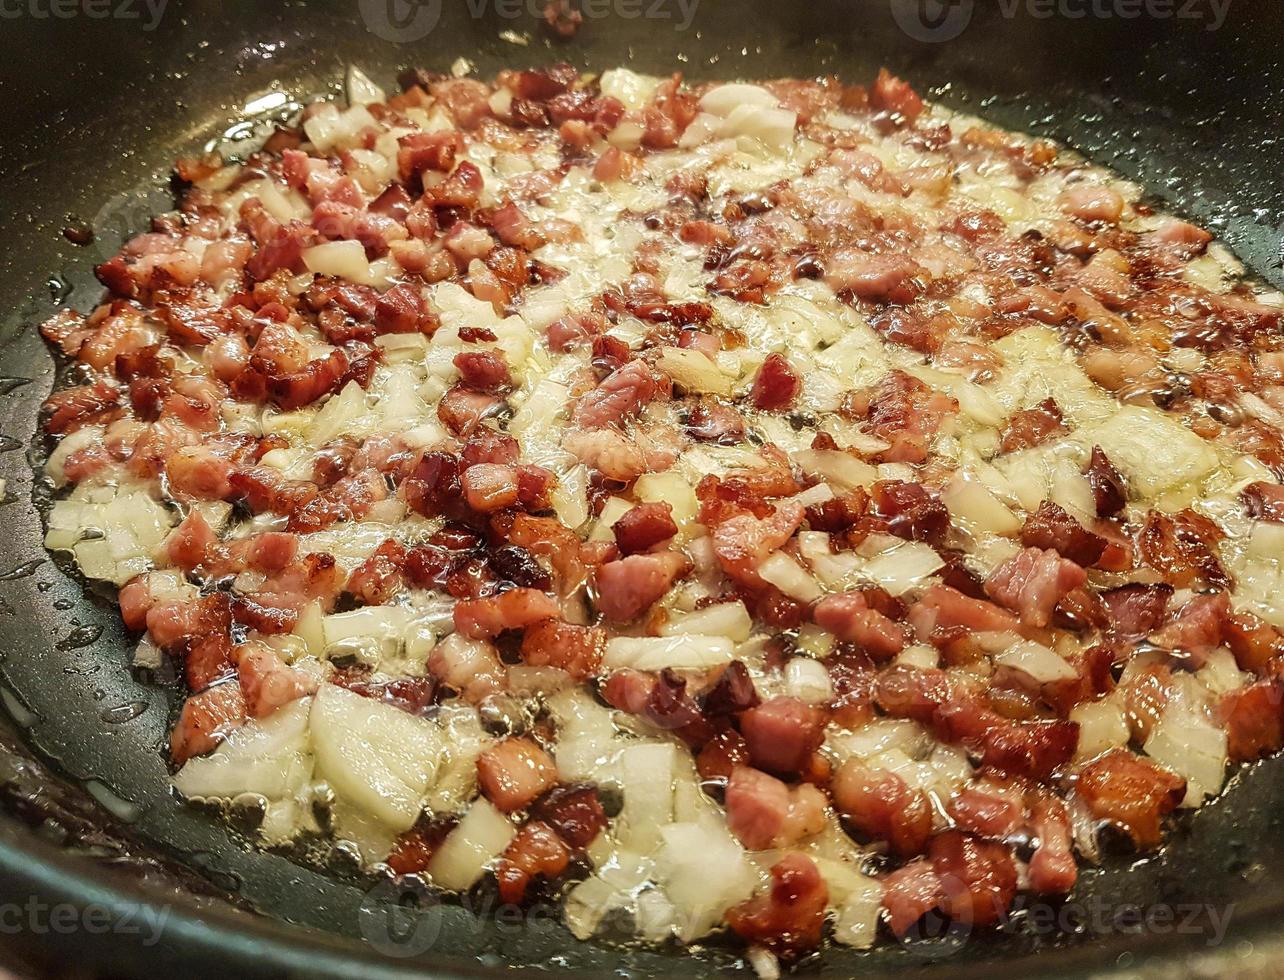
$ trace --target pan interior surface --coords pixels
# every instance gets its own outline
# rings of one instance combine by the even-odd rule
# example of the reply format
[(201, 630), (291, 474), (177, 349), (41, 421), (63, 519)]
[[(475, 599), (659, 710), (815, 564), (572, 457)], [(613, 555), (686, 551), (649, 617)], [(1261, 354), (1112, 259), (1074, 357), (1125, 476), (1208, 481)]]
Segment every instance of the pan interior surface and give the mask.
[[(162, 751), (177, 694), (165, 687), (140, 682), (127, 667), (133, 644), (111, 602), (93, 593), (45, 554), (33, 474), (37, 409), (55, 382), (56, 366), (35, 327), (64, 302), (86, 309), (100, 294), (91, 272), (125, 237), (172, 203), (166, 176), (174, 160), (220, 138), (234, 147), (247, 111), (281, 112), (301, 98), (333, 89), (350, 62), (390, 84), (400, 67), (446, 70), (461, 56), (482, 76), (515, 65), (565, 60), (592, 70), (623, 64), (652, 74), (681, 70), (691, 78), (807, 76), (837, 72), (846, 82), (868, 80), (883, 63), (944, 104), (984, 116), (995, 124), (1048, 136), (1137, 181), (1164, 202), (1221, 236), (1260, 277), (1284, 286), (1279, 239), (1284, 218), (1280, 16), (1268, 5), (1235, 5), (1218, 31), (1207, 20), (1007, 17), (998, 5), (964, 3), (972, 18), (956, 38), (925, 43), (902, 26), (917, 3), (752, 3), (655, 4), (667, 17), (588, 19), (573, 42), (552, 42), (524, 7), (510, 18), (509, 5), (429, 2), (436, 24), (423, 35), (387, 18), (395, 3), (172, 2), (152, 28), (140, 4), (140, 18), (63, 21), (35, 16), (6, 21), (7, 98), (0, 104), (0, 200), (9, 216), (10, 248), (0, 255), (0, 389), (6, 396), (0, 474), (5, 479), (5, 540), (0, 544), (0, 682), (23, 742), (109, 809), (139, 846), (192, 866), (219, 890), (248, 906), (326, 937), (301, 941), (320, 960), (308, 968), (352, 972), (352, 957), (371, 957), (390, 970), (412, 962), (449, 973), (517, 966), (641, 975), (701, 975), (740, 962), (731, 952), (714, 948), (701, 955), (576, 943), (550, 915), (517, 926), (491, 921), (485, 894), (468, 899), (467, 907), (431, 906), (426, 916), (409, 915), (410, 933), (378, 911), (400, 899), (394, 888), (352, 875), (351, 868), (318, 869), (250, 849), (211, 814), (180, 804), (170, 793)], [(928, 972), (945, 961), (959, 976), (983, 975), (995, 962), (1040, 955), (1038, 969), (1071, 973), (1132, 963), (1119, 955), (1179, 956), (1223, 938), (1204, 912), (1203, 929), (1143, 934), (1117, 913), (1161, 904), (1230, 916), (1225, 953), (1284, 907), (1284, 764), (1277, 758), (1240, 775), (1221, 800), (1184, 819), (1161, 857), (1133, 865), (1125, 857), (1085, 874), (1070, 903), (1102, 914), (1067, 931), (1019, 917), (1000, 932), (888, 945), (867, 953), (834, 949), (806, 968), (831, 975)], [(298, 939), (266, 923), (236, 950), (229, 938), (244, 922), (205, 940), (235, 957), (254, 951), (283, 966)], [(0, 862), (33, 888), (68, 887), (52, 855), (27, 868), (21, 836), (0, 839)], [(89, 247), (72, 247), (60, 234), (68, 223), (89, 223), (97, 233)], [(414, 922), (431, 921), (433, 934), (415, 933)]]

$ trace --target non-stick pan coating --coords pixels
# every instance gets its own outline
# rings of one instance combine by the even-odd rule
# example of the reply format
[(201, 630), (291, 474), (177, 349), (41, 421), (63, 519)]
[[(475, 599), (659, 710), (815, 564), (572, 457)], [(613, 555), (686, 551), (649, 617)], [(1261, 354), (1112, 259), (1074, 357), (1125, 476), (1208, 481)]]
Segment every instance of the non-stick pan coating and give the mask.
[[(275, 86), (295, 97), (327, 90), (353, 61), (387, 84), (408, 64), (443, 70), (463, 55), (485, 76), (507, 65), (567, 60), (590, 69), (622, 64), (657, 73), (680, 69), (693, 78), (838, 75), (862, 82), (884, 63), (942, 101), (1013, 128), (1055, 137), (1135, 179), (1163, 201), (1213, 229), (1262, 277), (1281, 286), (1280, 231), (1284, 201), (1279, 7), (1233, 0), (1226, 25), (1213, 32), (1207, 3), (1204, 19), (1037, 18), (977, 0), (969, 26), (948, 43), (917, 42), (898, 26), (888, 0), (702, 1), (689, 30), (677, 31), (678, 4), (659, 4), (671, 20), (610, 16), (588, 22), (573, 43), (552, 43), (529, 13), (508, 20), (490, 0), (424, 2), (440, 16), (435, 30), (413, 43), (392, 43), (367, 28), (403, 3), (348, 0), (284, 4), (171, 0), (154, 31), (142, 3), (132, 4), (141, 19), (38, 18), (29, 14), (0, 21), (5, 80), (0, 101), (0, 207), (6, 233), (0, 257), (0, 387), (5, 397), (0, 462), (8, 493), (0, 512), (0, 677), (27, 744), (69, 778), (73, 793), (110, 791), (141, 849), (196, 869), (212, 886), (271, 916), (320, 931), (298, 942), (274, 924), (202, 930), (176, 907), (165, 943), (144, 951), (119, 938), (109, 947), (127, 973), (146, 960), (199, 975), (250, 970), (353, 974), (353, 955), (390, 969), (407, 965), (355, 945), (387, 921), (361, 912), (371, 884), (303, 868), (282, 856), (249, 851), (216, 818), (180, 804), (168, 792), (162, 750), (175, 693), (137, 682), (126, 666), (132, 646), (113, 605), (91, 594), (44, 554), (32, 483), (37, 408), (55, 381), (55, 364), (34, 329), (60, 298), (87, 309), (100, 292), (90, 269), (169, 201), (165, 177), (171, 164), (235, 122), (245, 102)], [(1223, 799), (1183, 821), (1163, 857), (1131, 868), (1126, 858), (1084, 875), (1074, 898), (1116, 910), (1127, 904), (1233, 906), (1230, 934), (1214, 953), (1230, 973), (1246, 967), (1244, 937), (1267, 943), (1284, 906), (1284, 769), (1277, 759), (1237, 778)], [(1079, 973), (1203, 950), (1209, 935), (1138, 935), (1112, 928), (1065, 935), (980, 936), (938, 951), (948, 960), (889, 946), (868, 954), (833, 949), (814, 970), (830, 975), (957, 971), (955, 975), (992, 976), (997, 960), (1020, 972)], [(736, 960), (716, 948), (707, 958), (579, 944), (547, 919), (522, 928), (496, 926), (449, 907), (429, 952), (409, 966), (449, 973), (527, 966), (647, 975), (695, 975)], [(0, 837), (0, 899), (32, 893), (110, 896), (100, 870), (83, 862), (67, 866), (11, 829)], [(73, 247), (60, 234), (69, 222), (96, 220), (102, 236), (93, 246)], [(53, 937), (68, 954), (91, 937)], [(911, 17), (919, 5), (908, 1), (897, 13)]]

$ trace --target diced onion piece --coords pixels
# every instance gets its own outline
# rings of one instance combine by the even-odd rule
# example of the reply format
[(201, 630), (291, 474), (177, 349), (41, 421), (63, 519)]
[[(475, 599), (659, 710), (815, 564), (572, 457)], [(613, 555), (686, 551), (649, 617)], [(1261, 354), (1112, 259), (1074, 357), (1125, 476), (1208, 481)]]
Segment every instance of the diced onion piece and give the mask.
[(1091, 433), (1091, 438), (1122, 473), (1133, 491), (1147, 497), (1152, 497), (1179, 485), (1189, 483), (1206, 475), (1217, 466), (1217, 454), (1209, 443), (1162, 411), (1130, 405), (1122, 408)]
[(1044, 645), (1028, 640), (1022, 640), (1009, 646), (994, 658), (995, 664), (1023, 672), (1038, 684), (1052, 683), (1057, 681), (1074, 679), (1077, 675), (1074, 669), (1058, 654)]
[(793, 657), (785, 664), (785, 686), (788, 694), (808, 703), (827, 703), (833, 699), (834, 691), (828, 672), (823, 664), (809, 657)]
[(318, 773), (329, 782), (337, 794), (393, 830), (404, 831), (413, 825), (421, 810), (423, 797), (433, 782), (445, 748), (439, 728), (432, 722), (327, 683), (313, 700), (310, 723)]
[(905, 542), (870, 559), (863, 568), (864, 574), (894, 596), (900, 596), (920, 585), (925, 579), (940, 570), (945, 564), (933, 548), (921, 542)]
[(760, 107), (773, 108), (779, 105), (777, 98), (768, 90), (760, 86), (743, 83), (730, 83), (717, 86), (709, 90), (700, 100), (700, 110), (719, 116), (728, 116), (739, 107)]
[(364, 247), (360, 242), (349, 240), (342, 240), (324, 243), (303, 250), (302, 257), (306, 268), (312, 273), (345, 279), (363, 284), (370, 277), (370, 268)]
[(289, 703), (263, 719), (251, 719), (235, 730), (210, 754), (188, 760), (173, 778), (174, 787), (186, 798), (229, 800), (243, 794), (258, 794), (270, 800), (281, 800), (293, 795), (303, 788), (311, 772), (311, 760), (308, 754), (308, 725), (311, 700), (305, 698)]
[(679, 529), (679, 538), (688, 539), (697, 528), (699, 502), (691, 485), (679, 473), (669, 472), (644, 474), (635, 481), (633, 491), (638, 500), (646, 502), (670, 503), (672, 516)]
[(672, 618), (660, 628), (660, 635), (667, 637), (693, 634), (726, 638), (734, 643), (742, 643), (749, 639), (753, 628), (753, 621), (744, 603), (738, 600), (708, 606), (685, 615)]
[(733, 659), (734, 647), (731, 640), (722, 636), (682, 634), (672, 636), (650, 637), (614, 637), (607, 642), (604, 660), (606, 666), (613, 669), (630, 668), (642, 671), (657, 672), (666, 668), (700, 670), (707, 669), (728, 663)]
[(613, 68), (602, 73), (599, 83), (602, 96), (616, 98), (630, 110), (642, 110), (653, 101), (660, 80), (656, 77), (637, 73), (625, 68)]
[(483, 797), (478, 797), (474, 802), (459, 824), (451, 831), (428, 863), (427, 870), (433, 882), (443, 888), (452, 891), (464, 891), (473, 885), (482, 875), (491, 861), (500, 855), (516, 835), (516, 829), (512, 822)]
[(345, 81), (345, 88), (348, 101), (351, 106), (386, 102), (386, 95), (381, 87), (376, 84), (365, 72), (355, 65), (349, 65)]
[(1157, 763), (1187, 779), (1187, 793), (1182, 803), (1183, 807), (1199, 807), (1207, 797), (1216, 795), (1222, 787), (1227, 759), (1227, 733), (1211, 725), (1202, 713), (1171, 705), (1163, 714), (1144, 745), (1145, 752)]
[(786, 595), (803, 602), (813, 602), (821, 598), (823, 592), (816, 580), (799, 562), (785, 552), (774, 552), (757, 567), (757, 574), (765, 581), (774, 586)]
[(783, 109), (740, 104), (725, 117), (721, 131), (723, 136), (746, 136), (760, 141), (772, 149), (782, 149), (792, 145), (797, 119), (797, 112)]
[(793, 453), (793, 461), (807, 474), (821, 478), (842, 491), (870, 485), (878, 479), (878, 469), (842, 450), (807, 449)]
[(718, 926), (726, 909), (748, 898), (757, 886), (758, 876), (748, 861), (743, 848), (724, 828), (712, 823), (674, 823), (659, 830), (663, 843), (656, 857), (656, 875), (666, 895), (678, 909), (679, 940), (690, 942), (706, 934)]
[(617, 825), (617, 833), (620, 841), (630, 848), (643, 853), (650, 853), (660, 841), (662, 829), (672, 822), (674, 799), (674, 778), (677, 761), (677, 748), (671, 743), (648, 743), (631, 745), (620, 753), (618, 767), (623, 803)]
[(1131, 737), (1128, 723), (1123, 712), (1113, 699), (1104, 699), (1096, 701), (1081, 702), (1070, 711), (1068, 718), (1080, 725), (1079, 739), (1076, 750), (1076, 759), (1080, 761), (1090, 760), (1112, 748), (1126, 746)]
[(965, 472), (958, 472), (942, 492), (941, 498), (954, 519), (970, 530), (1002, 535), (1014, 534), (1021, 529), (1021, 521), (1001, 500), (976, 478)]
[(664, 347), (656, 361), (656, 367), (669, 375), (677, 385), (688, 392), (726, 396), (732, 393), (733, 379), (724, 373), (714, 361), (700, 351), (674, 347)]

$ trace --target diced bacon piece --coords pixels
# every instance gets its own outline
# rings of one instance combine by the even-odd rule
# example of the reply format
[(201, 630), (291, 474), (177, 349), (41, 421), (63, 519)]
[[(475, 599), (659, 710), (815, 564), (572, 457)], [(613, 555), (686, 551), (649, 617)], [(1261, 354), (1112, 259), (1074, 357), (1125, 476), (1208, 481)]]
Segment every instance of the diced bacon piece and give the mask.
[(1040, 793), (1030, 804), (1030, 826), (1038, 842), (1029, 864), (1030, 889), (1038, 894), (1055, 895), (1068, 893), (1077, 881), (1077, 868), (1072, 849), (1072, 835), (1068, 813), (1063, 801), (1047, 793)]
[(1145, 234), (1142, 239), (1149, 243), (1174, 250), (1181, 258), (1192, 258), (1203, 253), (1213, 236), (1209, 232), (1182, 220), (1174, 218), (1165, 218), (1155, 230)]
[(400, 283), (383, 292), (376, 301), (374, 319), (377, 330), (381, 333), (431, 333), (437, 327), (437, 318), (427, 307), (421, 291), (409, 283)]
[(491, 638), (506, 630), (521, 629), (558, 616), (560, 611), (558, 603), (550, 596), (538, 590), (527, 588), (518, 588), (492, 596), (462, 601), (456, 604), (454, 612), (455, 629), (466, 636), (482, 639)]
[(606, 701), (614, 707), (637, 715), (659, 729), (672, 733), (683, 740), (694, 749), (703, 746), (714, 734), (713, 726), (687, 691), (687, 681), (674, 671), (664, 670), (657, 676), (630, 670), (620, 670), (612, 674), (601, 690)]
[(787, 360), (779, 353), (771, 353), (765, 360), (754, 382), (750, 392), (750, 398), (756, 408), (766, 411), (779, 411), (787, 409), (792, 406), (802, 387), (801, 378)]
[(844, 247), (834, 251), (825, 262), (825, 281), (837, 292), (847, 291), (865, 301), (905, 304), (912, 301), (921, 290), (920, 277), (926, 276), (926, 271), (908, 256), (870, 253), (856, 248)]
[(1012, 615), (989, 602), (970, 597), (949, 586), (939, 585), (931, 588), (911, 609), (908, 618), (920, 639), (927, 640), (936, 629), (949, 629), (961, 627), (976, 631), (1014, 631), (1018, 623)]
[(1114, 589), (1103, 591), (1100, 595), (1111, 621), (1110, 632), (1122, 639), (1138, 639), (1148, 635), (1158, 629), (1165, 619), (1168, 603), (1173, 593), (1172, 585), (1132, 583)]
[(446, 173), (453, 169), (458, 154), (464, 150), (465, 141), (460, 133), (452, 130), (445, 130), (436, 132), (414, 132), (399, 138), (397, 157), (398, 168), (403, 181), (426, 170), (433, 170)]
[(246, 704), (239, 683), (229, 682), (213, 686), (188, 698), (170, 737), (170, 754), (174, 762), (181, 765), (190, 758), (210, 752), (233, 730), (244, 723), (246, 716)]
[(794, 853), (783, 857), (771, 870), (772, 881), (768, 891), (728, 910), (725, 919), (733, 930), (746, 940), (764, 946), (784, 959), (792, 959), (815, 948), (821, 939), (829, 895), (825, 882), (812, 859), (802, 854)]
[(572, 848), (579, 850), (587, 847), (607, 827), (607, 819), (596, 788), (590, 785), (569, 785), (561, 784), (554, 787), (537, 799), (529, 809), (532, 817), (543, 821), (553, 828), (561, 839)]
[(1069, 592), (1084, 585), (1087, 578), (1082, 567), (1062, 557), (1055, 551), (1028, 547), (998, 567), (985, 584), (986, 592), (1000, 604), (1019, 613), (1023, 622), (1040, 628), (1047, 625), (1058, 602)]
[(510, 465), (491, 463), (482, 463), (468, 467), (462, 474), (462, 487), (469, 507), (480, 513), (488, 513), (513, 506), (519, 501), (518, 469)]
[(733, 408), (716, 401), (704, 400), (690, 411), (686, 425), (686, 432), (698, 441), (727, 445), (744, 441), (746, 428), (743, 416)]
[(904, 936), (923, 915), (942, 906), (945, 901), (944, 887), (930, 860), (923, 858), (911, 862), (891, 873), (884, 880), (883, 906), (889, 928), (898, 937)]
[(674, 537), (679, 530), (672, 516), (672, 507), (669, 503), (652, 502), (637, 505), (623, 515), (612, 527), (615, 538), (621, 552), (626, 555), (645, 552)]
[(1161, 822), (1163, 817), (1175, 809), (1185, 796), (1186, 784), (1184, 779), (1125, 749), (1113, 749), (1084, 766), (1078, 773), (1076, 791), (1096, 818), (1107, 821), (1129, 835), (1139, 850), (1149, 850), (1158, 846), (1161, 839)]
[(690, 559), (678, 552), (666, 551), (657, 553), (634, 555), (604, 564), (597, 569), (594, 578), (597, 607), (606, 619), (618, 623), (630, 622), (646, 611), (672, 587), (675, 581), (691, 569)]
[(733, 729), (724, 729), (702, 747), (696, 759), (697, 769), (702, 780), (725, 782), (737, 767), (747, 766), (749, 762), (748, 750), (743, 737)]
[(771, 516), (761, 519), (747, 514), (731, 518), (716, 527), (713, 533), (714, 552), (721, 567), (726, 574), (741, 584), (751, 588), (758, 588), (765, 585), (756, 569), (772, 553), (783, 547), (793, 536), (802, 522), (805, 512), (804, 508), (794, 501), (780, 504)]
[(1227, 733), (1228, 756), (1233, 761), (1251, 761), (1284, 748), (1284, 681), (1274, 678), (1258, 681), (1224, 694), (1218, 706), (1218, 711)]
[(834, 775), (831, 790), (836, 806), (857, 829), (872, 840), (885, 841), (896, 855), (907, 857), (923, 852), (932, 831), (932, 807), (926, 795), (920, 790), (911, 790), (898, 775), (890, 771), (872, 768), (861, 760), (852, 758), (838, 768)]
[(1122, 476), (1099, 446), (1094, 446), (1086, 473), (1091, 488), (1098, 517), (1111, 517), (1123, 510), (1127, 500), (1127, 488)]
[(902, 650), (909, 641), (909, 632), (905, 627), (869, 606), (868, 600), (860, 591), (853, 591), (827, 597), (818, 604), (813, 613), (814, 622), (841, 640), (855, 643), (875, 660), (882, 661), (890, 659)]
[(411, 829), (398, 837), (386, 862), (395, 874), (404, 875), (419, 873), (426, 869), (432, 857), (457, 822), (452, 818), (429, 819), (425, 815)]
[(504, 668), (494, 648), (489, 643), (456, 643), (447, 641), (436, 645), (428, 657), (427, 668), (432, 677), (459, 692), (462, 697), (471, 704), (477, 704), (504, 689), (505, 683)]
[(870, 103), (873, 107), (893, 114), (908, 124), (914, 123), (923, 110), (924, 104), (922, 100), (909, 84), (882, 68), (869, 92)]
[(728, 828), (750, 850), (787, 847), (806, 837), (819, 833), (824, 827), (826, 811), (825, 797), (816, 787), (805, 783), (792, 788), (779, 780), (756, 769), (742, 766), (733, 770), (727, 783), (725, 799)]
[(1021, 542), (1025, 547), (1056, 551), (1065, 558), (1085, 568), (1094, 566), (1101, 558), (1107, 548), (1107, 540), (1087, 529), (1058, 505), (1050, 501), (1044, 501), (1036, 512), (1028, 517), (1021, 531)]
[(1033, 408), (1017, 412), (1008, 420), (1001, 438), (1000, 449), (1006, 453), (1031, 448), (1067, 431), (1062, 413), (1053, 398), (1048, 398)]
[(1199, 667), (1211, 652), (1222, 644), (1222, 625), (1231, 614), (1230, 600), (1224, 592), (1210, 595), (1197, 595), (1181, 607), (1167, 624), (1150, 636), (1151, 641), (1161, 647), (1184, 653), (1190, 660), (1192, 667)]
[(284, 664), (274, 650), (260, 643), (250, 643), (237, 648), (233, 656), (236, 663), (247, 714), (255, 718), (266, 717), (287, 703), (317, 692), (318, 680)]
[(967, 832), (981, 836), (1002, 839), (1016, 834), (1025, 826), (1026, 818), (1024, 796), (1016, 787), (1008, 785), (994, 777), (979, 778), (958, 792), (948, 803), (947, 812), (954, 825)]
[(635, 414), (656, 399), (670, 397), (671, 380), (642, 361), (632, 361), (610, 373), (598, 387), (584, 395), (577, 404), (572, 414), (572, 420), (575, 425), (587, 429), (595, 429), (618, 423)]
[(482, 793), (502, 811), (511, 813), (526, 807), (557, 782), (557, 768), (550, 756), (535, 742), (527, 738), (508, 738), (483, 751), (478, 758), (478, 781)]
[(352, 572), (347, 583), (347, 590), (354, 598), (368, 605), (381, 605), (387, 602), (401, 585), (401, 575), (406, 555), (405, 548), (395, 540), (390, 538), (377, 547), (376, 551)]
[(1007, 847), (999, 843), (975, 838), (956, 830), (947, 830), (933, 838), (929, 847), (929, 858), (940, 881), (943, 898), (939, 908), (954, 920), (974, 926), (987, 926), (999, 921), (1010, 908), (1018, 887), (1017, 870), (1011, 854)]
[(1083, 182), (1071, 185), (1061, 196), (1059, 203), (1062, 209), (1073, 217), (1086, 222), (1101, 222), (1112, 224), (1117, 223), (1122, 215), (1125, 202), (1121, 195), (1112, 188), (1099, 184)]
[(492, 350), (484, 351), (466, 351), (455, 356), (454, 363), (461, 375), (461, 383), (472, 391), (495, 393), (503, 391), (511, 387), (513, 380), (509, 366), (501, 354)]
[(1249, 671), (1260, 676), (1266, 673), (1276, 663), (1284, 663), (1284, 640), (1278, 628), (1249, 613), (1239, 612), (1227, 617), (1222, 624), (1223, 641), (1231, 650), (1240, 669)]
[(524, 900), (527, 889), (534, 878), (555, 879), (565, 871), (570, 862), (570, 853), (566, 845), (548, 824), (532, 820), (521, 828), (500, 857), (494, 869), (501, 899), (506, 903), (517, 904)]
[(495, 395), (471, 391), (461, 385), (456, 385), (446, 391), (439, 402), (437, 413), (438, 417), (453, 434), (466, 437), (477, 431), (485, 420), (497, 414), (504, 409), (505, 403), (503, 399)]
[(1233, 582), (1222, 566), (1217, 555), (1218, 544), (1226, 536), (1219, 526), (1209, 518), (1189, 509), (1172, 514), (1150, 510), (1138, 538), (1138, 546), (1143, 560), (1162, 575), (1166, 581), (1179, 588), (1189, 587), (1200, 579), (1217, 588), (1228, 588)]
[(1079, 724), (1062, 720), (1035, 720), (992, 725), (985, 735), (982, 755), (985, 765), (1006, 773), (1045, 781), (1069, 763), (1078, 744)]
[(741, 731), (746, 741), (753, 765), (768, 772), (783, 775), (794, 775), (804, 770), (824, 738), (825, 715), (821, 710), (796, 698), (785, 696), (778, 696), (744, 713), (740, 719)]
[(891, 447), (880, 456), (881, 461), (920, 463), (927, 459), (929, 443), (942, 428), (948, 416), (958, 413), (959, 403), (950, 396), (933, 390), (921, 381), (899, 370), (892, 370), (875, 388), (862, 392), (853, 392), (844, 400), (843, 413), (865, 420), (862, 427), (873, 435), (890, 443)]
[(583, 681), (599, 673), (605, 649), (606, 633), (601, 628), (574, 625), (556, 620), (547, 620), (528, 627), (524, 634), (519, 654), (526, 665), (538, 667), (550, 666), (565, 670), (575, 681)]
[(64, 389), (51, 395), (42, 406), (42, 410), (49, 414), (45, 423), (46, 430), (55, 435), (69, 434), (84, 426), (107, 421), (118, 414), (121, 401), (121, 390), (101, 379), (92, 384)]
[(1249, 516), (1255, 519), (1275, 523), (1284, 523), (1284, 486), (1268, 483), (1257, 482), (1250, 484), (1241, 491), (1241, 496), (1245, 504)]

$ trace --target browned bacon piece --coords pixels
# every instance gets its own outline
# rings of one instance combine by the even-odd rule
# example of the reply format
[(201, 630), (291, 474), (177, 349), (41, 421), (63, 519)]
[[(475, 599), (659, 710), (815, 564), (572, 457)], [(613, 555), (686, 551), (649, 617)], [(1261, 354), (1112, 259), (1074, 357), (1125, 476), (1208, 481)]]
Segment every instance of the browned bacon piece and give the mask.
[(1114, 749), (1085, 765), (1079, 772), (1075, 789), (1096, 818), (1109, 822), (1129, 835), (1139, 850), (1151, 850), (1161, 842), (1160, 824), (1164, 816), (1175, 809), (1185, 795), (1186, 785), (1184, 779), (1125, 749)]

